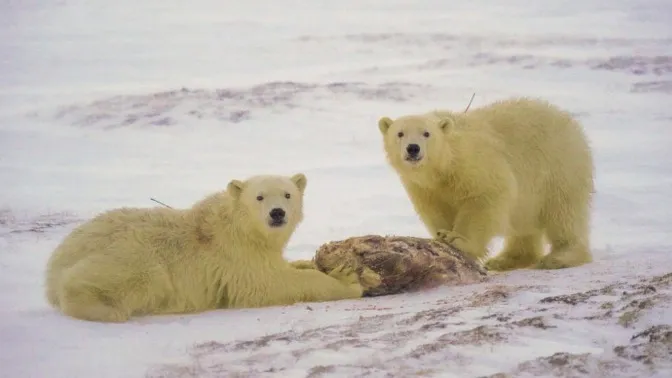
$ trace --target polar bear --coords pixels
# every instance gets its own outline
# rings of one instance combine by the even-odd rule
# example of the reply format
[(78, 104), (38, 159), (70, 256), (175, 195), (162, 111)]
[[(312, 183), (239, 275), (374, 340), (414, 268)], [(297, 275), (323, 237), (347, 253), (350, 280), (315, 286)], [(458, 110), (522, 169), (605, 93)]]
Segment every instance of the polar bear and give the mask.
[[(378, 125), (383, 137), (387, 161), (398, 175), (417, 213), (432, 235), (445, 240), (477, 259), (487, 256), (487, 246), (494, 236), (505, 236), (505, 244), (501, 253), (485, 263), (486, 268), (499, 271), (531, 267), (542, 269), (554, 269), (578, 266), (592, 261), (589, 236), (590, 209), (594, 184), (594, 170), (592, 152), (581, 125), (567, 112), (543, 100), (530, 98), (508, 98), (467, 112), (437, 111), (403, 116), (396, 119), (381, 116)], [(550, 254), (544, 256), (544, 236), (551, 244)]]
[(209, 195), (188, 209), (150, 208), (124, 208), (108, 211), (81, 225), (63, 240), (49, 259), (46, 271), (46, 296), (49, 303), (69, 316), (84, 320), (106, 322), (125, 322), (133, 316), (200, 312), (213, 309), (256, 307), (292, 304), (298, 302), (323, 301), (360, 298), (363, 292), (358, 274), (350, 268), (338, 267), (328, 274), (312, 269), (298, 269), (282, 258), (283, 250), (297, 226), (303, 219), (303, 197), (307, 182), (306, 176), (300, 173), (290, 177), (271, 175), (254, 176), (244, 181), (232, 180), (226, 190)]

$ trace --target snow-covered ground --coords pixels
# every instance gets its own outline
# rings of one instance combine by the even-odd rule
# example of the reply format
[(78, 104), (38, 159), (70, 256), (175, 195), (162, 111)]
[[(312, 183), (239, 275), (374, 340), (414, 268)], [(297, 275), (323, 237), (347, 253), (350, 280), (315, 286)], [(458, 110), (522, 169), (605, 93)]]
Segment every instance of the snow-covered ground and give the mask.
[[(424, 376), (447, 377), (505, 376), (672, 377), (672, 151), (672, 4), (667, 0), (502, 1), (378, 0), (312, 1), (215, 0), (171, 1), (0, 0), (0, 376), (13, 378), (144, 377), (391, 377)], [(597, 186), (592, 235), (595, 263), (561, 271), (520, 271), (496, 275), (487, 283), (352, 301), (135, 319), (127, 324), (97, 324), (64, 317), (49, 307), (43, 297), (43, 268), (52, 249), (78, 223), (103, 210), (121, 206), (154, 206), (149, 197), (183, 208), (234, 179), (260, 173), (307, 173), (306, 218), (285, 252), (288, 259), (310, 258), (321, 243), (367, 233), (427, 236), (394, 173), (385, 162), (376, 121), (380, 117), (439, 108), (464, 109), (475, 91), (474, 107), (512, 95), (539, 95), (573, 111), (585, 125), (596, 154)]]

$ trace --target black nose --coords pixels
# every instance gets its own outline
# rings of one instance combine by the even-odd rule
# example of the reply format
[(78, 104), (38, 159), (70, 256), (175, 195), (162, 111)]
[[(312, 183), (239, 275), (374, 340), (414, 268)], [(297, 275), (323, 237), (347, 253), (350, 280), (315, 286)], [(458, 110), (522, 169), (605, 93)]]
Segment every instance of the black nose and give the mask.
[(283, 219), (284, 218), (286, 214), (284, 210), (281, 208), (275, 208), (270, 211), (270, 217), (274, 220), (278, 221)]
[(406, 149), (407, 153), (412, 156), (417, 156), (420, 151), (420, 146), (416, 144), (409, 144)]

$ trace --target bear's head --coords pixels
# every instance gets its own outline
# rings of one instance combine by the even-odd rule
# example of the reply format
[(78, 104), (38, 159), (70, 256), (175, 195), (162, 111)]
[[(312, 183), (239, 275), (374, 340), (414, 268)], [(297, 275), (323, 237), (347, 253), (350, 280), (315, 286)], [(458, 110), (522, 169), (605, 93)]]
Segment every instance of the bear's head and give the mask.
[(238, 180), (232, 180), (227, 187), (227, 191), (234, 200), (234, 206), (241, 217), (237, 220), (248, 223), (245, 227), (251, 227), (267, 236), (279, 236), (284, 239), (289, 237), (303, 219), (303, 198), (305, 189), (307, 185), (307, 179), (304, 174), (299, 173), (292, 176), (260, 175), (251, 177), (244, 181)]
[(437, 166), (443, 164), (450, 151), (450, 147), (445, 145), (447, 141), (446, 135), (452, 131), (455, 121), (449, 116), (439, 116), (433, 113), (402, 116), (394, 120), (388, 117), (380, 118), (378, 125), (384, 139), (384, 146), (389, 162), (399, 171), (417, 171), (428, 166)]

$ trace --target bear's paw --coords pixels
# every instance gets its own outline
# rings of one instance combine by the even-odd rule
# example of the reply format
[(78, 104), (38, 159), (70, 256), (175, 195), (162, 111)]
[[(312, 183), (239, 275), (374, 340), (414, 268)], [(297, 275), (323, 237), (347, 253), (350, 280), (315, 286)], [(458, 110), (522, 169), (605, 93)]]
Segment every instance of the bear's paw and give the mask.
[(462, 235), (454, 231), (443, 230), (439, 230), (436, 234), (437, 239), (450, 245), (464, 253), (474, 256), (473, 252), (468, 239)]
[(530, 265), (527, 261), (523, 261), (515, 259), (508, 257), (501, 257), (497, 257), (491, 258), (484, 262), (484, 267), (489, 271), (496, 271), (501, 272), (524, 268), (528, 267)]
[(365, 266), (359, 276), (359, 280), (362, 286), (366, 290), (376, 288), (382, 284), (382, 280), (380, 275), (370, 268)]
[(313, 260), (297, 260), (290, 262), (290, 266), (293, 268), (298, 269), (317, 269), (317, 268)]
[(347, 286), (360, 285), (359, 276), (354, 268), (346, 265), (347, 264), (341, 264), (332, 270), (328, 275), (331, 277), (336, 279), (341, 282)]

